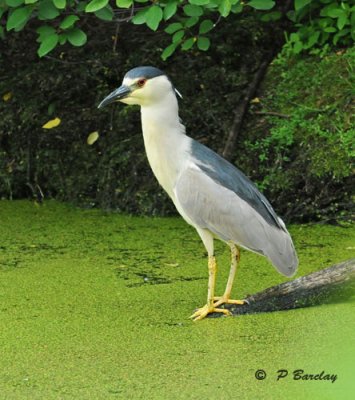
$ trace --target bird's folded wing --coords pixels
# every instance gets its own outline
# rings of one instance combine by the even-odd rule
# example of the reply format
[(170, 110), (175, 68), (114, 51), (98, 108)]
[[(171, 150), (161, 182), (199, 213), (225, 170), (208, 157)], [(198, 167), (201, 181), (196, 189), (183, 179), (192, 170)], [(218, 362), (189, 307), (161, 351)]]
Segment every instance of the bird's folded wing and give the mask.
[(176, 206), (184, 218), (195, 227), (207, 229), (222, 240), (231, 241), (250, 250), (267, 256), (278, 270), (280, 272), (288, 276), (294, 275), (298, 262), (291, 238), (287, 231), (271, 224), (247, 202), (230, 189), (223, 186), (210, 177), (196, 165), (192, 164), (182, 172), (175, 187)]

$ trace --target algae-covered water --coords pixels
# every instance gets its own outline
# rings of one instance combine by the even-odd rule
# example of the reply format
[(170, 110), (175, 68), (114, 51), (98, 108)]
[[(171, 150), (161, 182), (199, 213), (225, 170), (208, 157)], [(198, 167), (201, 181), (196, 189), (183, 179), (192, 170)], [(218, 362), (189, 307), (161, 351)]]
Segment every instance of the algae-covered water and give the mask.
[[(355, 387), (354, 377), (355, 339), (354, 299), (298, 310), (226, 318), (208, 319), (195, 323), (187, 318), (196, 307), (204, 305), (207, 291), (207, 261), (203, 246), (195, 231), (179, 218), (143, 218), (109, 214), (96, 210), (83, 210), (51, 201), (40, 206), (25, 201), (2, 202), (0, 208), (0, 399), (168, 399), (353, 399)], [(300, 259), (299, 276), (353, 257), (355, 253), (355, 229), (320, 225), (290, 226)], [(236, 282), (235, 297), (240, 298), (285, 280), (265, 259), (243, 250), (242, 260)], [(219, 267), (217, 291), (223, 292), (229, 268), (229, 252), (225, 245), (217, 243)], [(294, 379), (294, 370), (304, 370), (295, 376), (318, 375), (319, 380)], [(255, 376), (256, 370), (265, 370), (266, 378), (258, 381)], [(277, 380), (278, 371), (288, 369), (288, 376)]]

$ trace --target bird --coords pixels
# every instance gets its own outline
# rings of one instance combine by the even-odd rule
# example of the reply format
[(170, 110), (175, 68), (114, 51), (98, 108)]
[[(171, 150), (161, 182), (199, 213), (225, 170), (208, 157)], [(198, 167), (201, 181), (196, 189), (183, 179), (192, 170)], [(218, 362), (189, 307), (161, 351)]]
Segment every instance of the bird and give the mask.
[[(195, 228), (206, 249), (208, 257), (208, 287), (206, 304), (195, 311), (190, 318), (195, 321), (201, 320), (211, 313), (221, 313), (225, 315), (231, 315), (225, 304), (245, 304), (246, 300), (237, 300), (231, 299), (232, 288), (240, 258), (240, 247), (265, 257), (271, 262), (278, 272), (290, 278), (297, 272), (298, 259), (292, 239), (283, 221), (277, 215), (269, 202), (256, 186), (242, 171), (209, 148), (186, 134), (186, 129), (179, 116), (178, 96), (182, 97), (168, 76), (158, 68), (150, 66), (140, 66), (130, 70), (125, 74), (121, 85), (102, 100), (98, 106), (99, 109), (113, 102), (121, 102), (128, 105), (140, 105), (141, 121), (145, 149), (150, 166), (159, 183), (171, 199), (179, 213), (187, 223)], [(214, 239), (220, 239), (230, 247), (231, 257), (231, 265), (226, 287), (222, 296), (215, 296), (217, 265), (214, 249)]]

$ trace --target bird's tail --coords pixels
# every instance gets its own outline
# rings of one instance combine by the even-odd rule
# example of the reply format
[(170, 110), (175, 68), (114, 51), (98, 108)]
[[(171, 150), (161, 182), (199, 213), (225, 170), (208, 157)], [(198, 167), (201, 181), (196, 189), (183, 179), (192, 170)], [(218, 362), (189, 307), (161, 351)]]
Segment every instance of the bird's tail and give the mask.
[(264, 250), (264, 254), (272, 263), (279, 272), (284, 275), (288, 277), (294, 276), (297, 270), (298, 264), (298, 259), (296, 251), (291, 237), (289, 233), (286, 228), (280, 229), (275, 228), (276, 232), (273, 233), (273, 240), (269, 242), (269, 246)]

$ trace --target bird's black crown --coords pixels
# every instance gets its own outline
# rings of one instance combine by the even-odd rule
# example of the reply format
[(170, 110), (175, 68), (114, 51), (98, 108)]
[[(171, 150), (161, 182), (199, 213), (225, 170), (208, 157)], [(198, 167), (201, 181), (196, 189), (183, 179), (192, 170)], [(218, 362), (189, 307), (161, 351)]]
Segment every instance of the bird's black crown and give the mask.
[(143, 78), (150, 79), (158, 76), (165, 75), (161, 70), (155, 67), (149, 66), (140, 66), (142, 67), (137, 67), (132, 69), (126, 73), (125, 78), (135, 79), (138, 78)]

